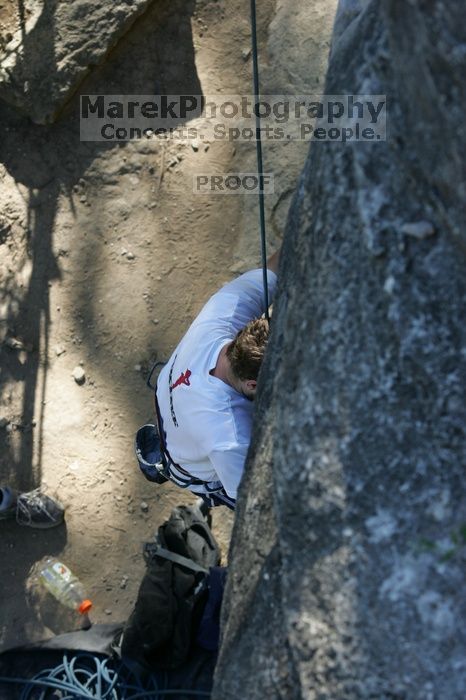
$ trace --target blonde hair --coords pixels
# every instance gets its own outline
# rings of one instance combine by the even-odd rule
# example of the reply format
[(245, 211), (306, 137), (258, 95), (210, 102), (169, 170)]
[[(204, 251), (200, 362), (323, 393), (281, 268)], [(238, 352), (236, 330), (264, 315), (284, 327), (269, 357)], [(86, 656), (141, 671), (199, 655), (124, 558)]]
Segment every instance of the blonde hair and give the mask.
[(243, 329), (238, 332), (234, 340), (227, 348), (227, 354), (233, 373), (241, 380), (257, 380), (260, 367), (264, 356), (269, 334), (269, 322), (265, 319), (256, 319), (247, 324)]

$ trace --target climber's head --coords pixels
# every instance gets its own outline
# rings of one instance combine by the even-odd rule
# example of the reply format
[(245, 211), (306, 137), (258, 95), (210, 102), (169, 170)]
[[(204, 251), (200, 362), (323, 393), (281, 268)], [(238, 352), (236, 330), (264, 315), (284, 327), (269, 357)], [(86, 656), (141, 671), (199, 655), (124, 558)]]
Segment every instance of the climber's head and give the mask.
[(235, 382), (235, 386), (246, 398), (253, 400), (255, 396), (257, 384), (257, 379), (262, 361), (264, 356), (269, 334), (269, 324), (267, 320), (263, 319), (256, 319), (247, 324), (243, 329), (239, 331), (234, 339), (228, 347), (226, 353)]

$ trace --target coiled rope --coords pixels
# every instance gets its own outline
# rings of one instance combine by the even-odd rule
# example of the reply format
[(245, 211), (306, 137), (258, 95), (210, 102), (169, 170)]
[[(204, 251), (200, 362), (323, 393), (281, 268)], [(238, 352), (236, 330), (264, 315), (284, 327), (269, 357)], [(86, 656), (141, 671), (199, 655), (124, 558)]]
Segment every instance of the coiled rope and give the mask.
[(123, 662), (115, 662), (107, 657), (103, 658), (89, 653), (79, 653), (69, 658), (65, 652), (62, 663), (53, 668), (45, 669), (30, 679), (10, 677), (0, 677), (0, 684), (13, 684), (22, 686), (22, 691), (17, 700), (139, 700), (143, 698), (158, 700), (178, 694), (188, 696), (209, 698), (211, 693), (205, 691), (186, 689), (166, 689), (160, 687), (154, 675), (148, 675), (144, 681)]

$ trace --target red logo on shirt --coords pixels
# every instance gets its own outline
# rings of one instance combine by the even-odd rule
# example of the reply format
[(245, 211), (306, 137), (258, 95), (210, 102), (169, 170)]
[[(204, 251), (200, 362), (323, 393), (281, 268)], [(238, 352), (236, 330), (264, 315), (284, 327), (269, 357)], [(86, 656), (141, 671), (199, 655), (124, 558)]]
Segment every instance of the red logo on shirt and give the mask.
[(188, 368), (185, 373), (184, 371), (169, 389), (172, 390), (181, 385), (191, 386), (190, 385), (189, 377), (191, 376), (191, 372)]

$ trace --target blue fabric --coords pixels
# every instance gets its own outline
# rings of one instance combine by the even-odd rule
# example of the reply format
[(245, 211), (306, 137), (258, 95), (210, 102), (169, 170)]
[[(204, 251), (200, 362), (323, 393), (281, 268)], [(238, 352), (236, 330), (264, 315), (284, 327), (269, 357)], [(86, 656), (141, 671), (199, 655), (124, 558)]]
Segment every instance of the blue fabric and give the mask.
[(211, 567), (207, 582), (208, 590), (208, 597), (199, 626), (196, 638), (197, 644), (205, 650), (213, 652), (217, 651), (219, 647), (220, 625), (220, 617), (221, 607), (226, 579), (227, 571), (227, 567)]
[(196, 493), (196, 495), (200, 496), (204, 502), (209, 508), (219, 506), (226, 505), (230, 510), (235, 510), (236, 501), (228, 497), (223, 490), (209, 494), (201, 493)]
[(168, 479), (164, 473), (164, 467), (160, 439), (155, 426), (151, 424), (147, 424), (138, 430), (135, 441), (135, 451), (139, 466), (145, 477), (149, 480), (158, 483), (162, 483)]

